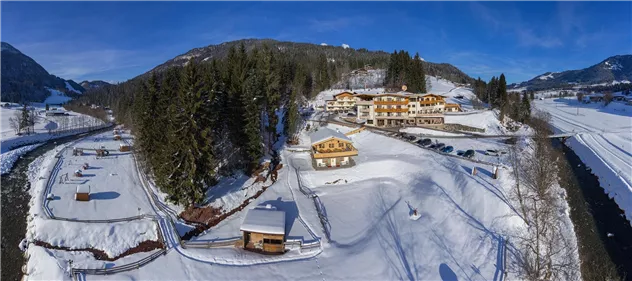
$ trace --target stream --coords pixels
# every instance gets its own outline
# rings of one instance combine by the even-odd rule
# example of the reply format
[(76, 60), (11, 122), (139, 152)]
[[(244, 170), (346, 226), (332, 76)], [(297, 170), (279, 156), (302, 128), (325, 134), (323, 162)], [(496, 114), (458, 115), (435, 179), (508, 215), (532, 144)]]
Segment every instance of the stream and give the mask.
[(90, 132), (61, 138), (49, 141), (37, 148), (25, 154), (17, 160), (10, 173), (0, 176), (1, 186), (1, 211), (0, 226), (2, 230), (1, 245), (1, 254), (0, 258), (1, 264), (1, 276), (0, 280), (21, 280), (23, 274), (21, 269), (25, 262), (23, 253), (18, 246), (21, 240), (25, 237), (30, 198), (31, 198), (29, 193), (30, 185), (27, 174), (29, 164), (37, 158), (59, 145), (67, 143), (84, 137), (89, 135), (96, 134), (111, 130), (110, 126)]
[[(583, 259), (582, 267), (589, 267), (582, 269), (583, 279), (588, 280), (601, 277), (603, 262), (609, 258), (621, 278), (625, 276), (625, 280), (632, 280), (632, 227), (615, 201), (608, 196), (600, 185), (598, 177), (594, 175), (571, 149), (557, 140), (553, 140), (553, 145), (564, 152), (565, 161), (569, 165), (568, 169), (562, 168), (567, 174), (568, 181), (559, 182), (568, 192), (567, 200), (571, 209), (571, 215), (580, 246), (580, 255)], [(587, 271), (595, 276), (586, 276)]]

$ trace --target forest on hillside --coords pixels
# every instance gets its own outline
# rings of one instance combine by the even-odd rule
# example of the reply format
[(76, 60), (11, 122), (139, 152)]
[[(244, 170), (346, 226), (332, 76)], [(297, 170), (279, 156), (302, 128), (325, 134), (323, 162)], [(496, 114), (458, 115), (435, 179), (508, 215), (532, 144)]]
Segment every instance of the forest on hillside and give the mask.
[(226, 58), (201, 64), (190, 59), (184, 67), (173, 66), (162, 72), (152, 72), (147, 79), (134, 79), (124, 83), (90, 90), (75, 103), (92, 103), (110, 106), (115, 113), (117, 121), (130, 127), (137, 138), (135, 145), (148, 172), (152, 174), (159, 187), (168, 194), (170, 200), (187, 206), (202, 203), (208, 188), (214, 186), (219, 175), (229, 175), (239, 168), (249, 173), (255, 170), (264, 156), (272, 154), (276, 143), (287, 137), (292, 138), (302, 126), (300, 110), (306, 99), (327, 88), (339, 78), (338, 67), (348, 68), (375, 62), (352, 58), (347, 61), (331, 61), (323, 54), (314, 54), (310, 57), (283, 56), (266, 45), (248, 51), (243, 45), (230, 48)]
[(366, 50), (355, 51), (355, 56), (339, 56), (335, 59), (328, 57), (327, 48), (322, 52), (308, 52), (274, 48), (264, 44), (249, 48), (244, 44), (229, 47), (225, 57), (208, 61), (191, 58), (184, 63), (156, 69), (122, 84), (100, 87), (89, 90), (74, 103), (90, 103), (108, 106), (114, 111), (117, 122), (125, 124), (132, 129), (136, 137), (135, 147), (145, 167), (162, 191), (168, 194), (171, 201), (187, 206), (202, 203), (208, 188), (212, 188), (219, 176), (232, 174), (237, 170), (243, 170), (248, 174), (256, 170), (263, 158), (272, 156), (280, 141), (294, 138), (302, 127), (301, 108), (316, 94), (331, 87), (347, 71), (369, 65), (373, 67), (387, 69), (387, 85), (398, 89), (406, 83), (409, 91), (422, 93), (426, 92), (426, 86), (424, 65), (418, 54), (412, 57), (405, 51), (396, 51), (389, 56), (368, 55)]

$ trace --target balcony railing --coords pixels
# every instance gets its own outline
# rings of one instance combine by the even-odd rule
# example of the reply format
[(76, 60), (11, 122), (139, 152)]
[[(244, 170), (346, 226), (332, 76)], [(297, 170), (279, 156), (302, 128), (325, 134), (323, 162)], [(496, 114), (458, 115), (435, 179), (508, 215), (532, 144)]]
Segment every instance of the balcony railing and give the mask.
[(408, 112), (408, 108), (377, 108), (376, 107), (375, 112), (383, 113), (384, 112), (397, 112), (404, 113)]
[(406, 101), (374, 101), (374, 104), (379, 105), (406, 105), (408, 104), (408, 100), (404, 100)]
[(314, 149), (312, 150), (313, 156), (315, 159), (324, 158), (339, 157), (350, 156), (354, 156), (358, 155), (358, 150), (352, 147), (350, 148), (344, 148), (334, 148)]
[(445, 104), (445, 102), (440, 100), (428, 100), (426, 101), (419, 101), (420, 104), (424, 105), (428, 105), (428, 104), (432, 105), (436, 105)]

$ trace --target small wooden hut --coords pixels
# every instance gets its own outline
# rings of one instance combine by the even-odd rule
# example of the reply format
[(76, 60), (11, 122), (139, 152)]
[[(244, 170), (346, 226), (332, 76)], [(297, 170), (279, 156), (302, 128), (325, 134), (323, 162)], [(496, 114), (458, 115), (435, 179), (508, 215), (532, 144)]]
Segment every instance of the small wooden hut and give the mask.
[(85, 185), (80, 185), (76, 187), (75, 200), (78, 201), (89, 201), (90, 199), (90, 187)]
[(117, 134), (115, 134), (113, 138), (115, 140), (121, 140), (121, 136)]
[(122, 152), (126, 152), (131, 150), (131, 146), (127, 144), (122, 144), (124, 143), (120, 144), (119, 151)]
[(82, 156), (83, 154), (83, 150), (82, 148), (78, 148), (74, 147), (73, 150), (73, 156)]
[(277, 210), (270, 205), (249, 210), (240, 228), (243, 234), (243, 243), (244, 249), (267, 253), (285, 253), (285, 247), (284, 243), (285, 239), (285, 212)]
[(74, 176), (77, 177), (82, 177), (82, 172), (81, 170), (77, 170), (74, 172)]

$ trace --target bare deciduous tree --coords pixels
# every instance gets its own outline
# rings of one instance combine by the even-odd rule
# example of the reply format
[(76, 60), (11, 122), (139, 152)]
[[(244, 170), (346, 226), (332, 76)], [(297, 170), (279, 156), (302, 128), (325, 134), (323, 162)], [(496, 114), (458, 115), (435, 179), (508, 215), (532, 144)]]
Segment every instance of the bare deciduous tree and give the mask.
[(516, 236), (520, 250), (518, 258), (521, 270), (520, 275), (526, 280), (578, 280), (579, 264), (575, 257), (577, 246), (569, 240), (564, 222), (560, 213), (562, 199), (554, 192), (558, 179), (556, 159), (557, 153), (546, 136), (551, 133), (548, 123), (550, 116), (541, 112), (536, 112), (530, 123), (535, 132), (532, 145), (521, 154), (514, 148), (510, 156), (517, 182), (514, 196), (518, 201), (525, 224), (525, 228)]
[(18, 119), (15, 117), (11, 117), (7, 120), (9, 120), (9, 126), (14, 130), (16, 134), (18, 134), (20, 130), (20, 124), (19, 119)]

